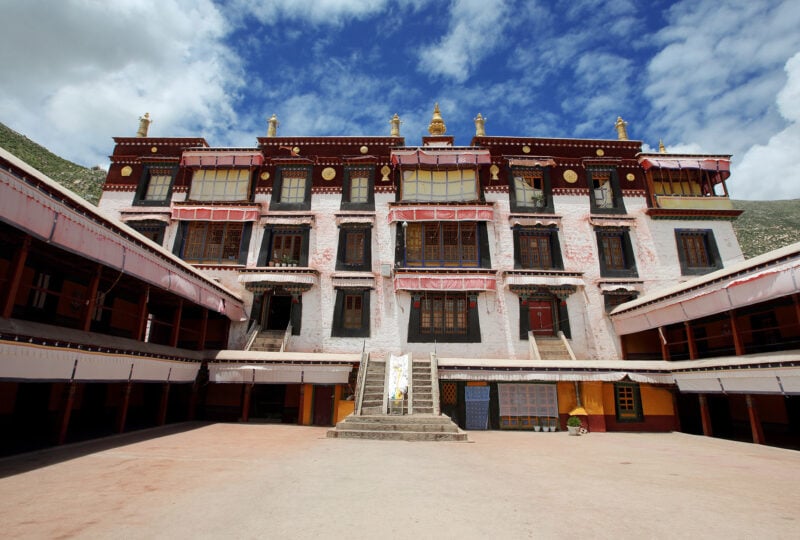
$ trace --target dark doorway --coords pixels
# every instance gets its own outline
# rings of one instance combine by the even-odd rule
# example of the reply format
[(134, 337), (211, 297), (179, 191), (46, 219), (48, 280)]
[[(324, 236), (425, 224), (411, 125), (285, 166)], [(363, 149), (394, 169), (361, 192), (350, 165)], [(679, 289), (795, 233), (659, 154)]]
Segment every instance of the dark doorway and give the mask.
[(285, 330), (289, 323), (291, 314), (292, 302), (292, 297), (289, 295), (273, 295), (268, 298), (268, 304), (266, 312), (266, 319), (262, 328), (269, 330)]
[(313, 419), (313, 424), (319, 426), (329, 426), (333, 425), (333, 408), (334, 386), (314, 386)]
[(528, 306), (529, 308), (529, 329), (536, 335), (546, 335), (550, 336), (555, 334), (553, 319), (553, 306), (551, 301), (530, 301)]
[(256, 384), (252, 391), (250, 410), (250, 418), (265, 422), (272, 422), (279, 423), (284, 421), (284, 409), (286, 397), (286, 385), (280, 384)]

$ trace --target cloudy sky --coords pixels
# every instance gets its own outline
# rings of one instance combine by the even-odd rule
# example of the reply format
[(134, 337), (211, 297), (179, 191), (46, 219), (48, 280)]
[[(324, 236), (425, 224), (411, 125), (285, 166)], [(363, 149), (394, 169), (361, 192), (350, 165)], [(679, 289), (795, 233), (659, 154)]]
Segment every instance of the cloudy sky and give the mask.
[(113, 0), (0, 0), (0, 121), (63, 156), (84, 165), (105, 165), (113, 147), (112, 136), (134, 136), (141, 114), (151, 112), (151, 136), (203, 136), (213, 146), (255, 146), (256, 137), (266, 133), (266, 119), (275, 112), (280, 120), (279, 135), (389, 135), (389, 117), (398, 112), (407, 144), (419, 144), (437, 100), (456, 144), (469, 145), (478, 111), (486, 118), (487, 135), (595, 138), (615, 138), (614, 121), (620, 115), (628, 122), (629, 135), (654, 150), (662, 138), (669, 151), (733, 154), (734, 171), (728, 186), (734, 199), (800, 198), (800, 22), (799, 0), (570, 0)]

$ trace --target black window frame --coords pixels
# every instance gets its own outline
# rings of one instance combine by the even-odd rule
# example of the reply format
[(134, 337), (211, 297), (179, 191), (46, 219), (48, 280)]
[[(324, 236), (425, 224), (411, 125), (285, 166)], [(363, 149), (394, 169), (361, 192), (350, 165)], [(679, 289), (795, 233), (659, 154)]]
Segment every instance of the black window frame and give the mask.
[(309, 249), (310, 225), (288, 225), (268, 224), (264, 226), (264, 231), (257, 261), (257, 267), (267, 267), (272, 258), (273, 248), (273, 240), (277, 234), (297, 234), (301, 236), (300, 258), (297, 262), (298, 267), (308, 267), (309, 259)]
[[(270, 204), (270, 210), (284, 210), (288, 211), (303, 210), (310, 210), (311, 206), (311, 195), (313, 180), (313, 166), (306, 166), (293, 165), (291, 166), (280, 166), (276, 168)], [(284, 173), (290, 170), (302, 170), (306, 172), (306, 178), (304, 198), (303, 202), (297, 203), (281, 202), (281, 195), (284, 177)]]
[[(676, 246), (682, 275), (703, 275), (723, 268), (723, 264), (718, 249), (712, 229), (675, 229)], [(706, 258), (709, 264), (708, 266), (689, 266), (689, 261), (687, 256), (684, 242), (690, 237), (701, 237), (704, 245)]]
[[(341, 210), (353, 210), (374, 211), (375, 207), (374, 198), (374, 188), (375, 168), (372, 166), (346, 166), (344, 169), (343, 179), (342, 196), (340, 207)], [(351, 181), (354, 171), (366, 171), (368, 179), (367, 192), (367, 202), (351, 202)]]
[[(561, 253), (557, 227), (532, 227), (514, 226), (513, 231), (514, 259), (514, 269), (540, 270), (563, 270), (563, 261)], [(527, 236), (546, 237), (549, 241), (549, 254), (551, 263), (550, 267), (536, 267), (523, 265), (523, 237)]]
[(187, 261), (191, 264), (212, 265), (246, 265), (253, 226), (253, 222), (239, 222), (193, 221), (181, 221), (178, 230), (173, 247), (173, 253), (184, 261), (184, 256), (188, 234), (189, 225), (193, 223), (220, 224), (218, 223), (231, 224), (241, 224), (242, 226), (238, 256), (236, 262), (232, 262), (220, 259), (214, 260), (208, 260), (204, 259), (200, 261), (196, 260)]
[[(407, 342), (412, 343), (481, 343), (481, 337), (479, 317), (477, 306), (478, 293), (473, 292), (457, 292), (429, 291), (425, 292), (413, 293), (411, 299), (411, 308), (409, 318), (408, 335)], [(422, 324), (422, 300), (436, 297), (443, 297), (466, 298), (466, 330), (463, 334), (459, 333), (440, 333), (423, 331)]]
[[(615, 413), (616, 421), (620, 423), (638, 423), (644, 421), (640, 388), (639, 383), (625, 382), (616, 382), (614, 385), (614, 395)], [(627, 414), (621, 414), (620, 399), (620, 391), (624, 388), (632, 391), (633, 409), (633, 413), (629, 415)], [(626, 408), (625, 410), (631, 410)]]
[[(486, 222), (482, 221), (476, 221), (472, 222), (456, 222), (459, 223), (473, 223), (476, 225), (477, 247), (478, 251), (477, 256), (477, 265), (461, 266), (434, 264), (424, 264), (424, 246), (423, 249), (423, 264), (410, 266), (407, 263), (406, 236), (407, 232), (403, 222), (397, 224), (396, 233), (396, 266), (400, 267), (417, 268), (491, 268), (491, 260), (489, 248), (488, 232)], [(440, 223), (443, 222), (417, 221), (407, 223), (409, 227), (413, 224)], [(435, 262), (443, 261), (445, 259), (441, 258)]]
[[(144, 165), (133, 201), (133, 206), (169, 206), (171, 202), (173, 189), (179, 168), (178, 164), (170, 163), (152, 163)], [(151, 173), (156, 170), (167, 171), (171, 171), (171, 180), (164, 199), (152, 200), (145, 199), (152, 175)]]
[(136, 231), (159, 245), (163, 246), (167, 224), (165, 222), (157, 220), (142, 220), (140, 221), (128, 221), (126, 224)]
[[(339, 228), (339, 234), (336, 265), (336, 271), (370, 271), (372, 266), (371, 261), (371, 239), (372, 229), (371, 225), (365, 224), (342, 224)], [(363, 234), (362, 259), (360, 263), (354, 264), (347, 262), (347, 245), (348, 237), (355, 234)]]
[[(588, 166), (586, 169), (586, 178), (589, 191), (591, 213), (596, 214), (626, 214), (617, 168), (613, 166)], [(598, 206), (595, 197), (594, 181), (595, 173), (610, 173), (609, 178), (611, 185), (612, 203), (612, 207), (607, 208)]]
[[(507, 170), (509, 190), (509, 200), (511, 212), (520, 213), (545, 213), (550, 214), (555, 213), (552, 194), (551, 167), (514, 167), (508, 166)], [(519, 204), (516, 193), (515, 178), (515, 172), (525, 172), (527, 171), (542, 172), (542, 189), (544, 201), (544, 205), (540, 207), (534, 207)]]
[[(638, 277), (636, 262), (628, 229), (623, 227), (599, 227), (595, 229), (598, 254), (598, 260), (600, 268), (600, 273), (602, 277)], [(621, 251), (623, 258), (623, 268), (609, 268), (606, 263), (605, 250), (602, 239), (604, 237), (616, 237), (620, 238), (621, 246)]]
[[(370, 337), (370, 323), (371, 319), (370, 306), (370, 289), (366, 288), (344, 288), (336, 288), (336, 298), (334, 307), (331, 337)], [(361, 298), (361, 323), (359, 328), (345, 328), (345, 316), (346, 298), (349, 296), (357, 296)]]
[(626, 291), (607, 291), (603, 292), (604, 300), (604, 305), (606, 313), (609, 313), (618, 306), (622, 304), (636, 299), (640, 294), (636, 291)]

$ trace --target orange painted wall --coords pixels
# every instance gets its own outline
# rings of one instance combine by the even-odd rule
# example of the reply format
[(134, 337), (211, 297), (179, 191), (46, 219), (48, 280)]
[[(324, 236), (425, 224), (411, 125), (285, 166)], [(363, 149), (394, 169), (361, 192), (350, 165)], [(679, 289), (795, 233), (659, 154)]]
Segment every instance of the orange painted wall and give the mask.
[(346, 417), (353, 413), (355, 401), (351, 400), (340, 400), (338, 403), (338, 411), (335, 420), (337, 423), (342, 420)]
[(302, 402), (301, 424), (304, 425), (311, 425), (312, 421), (313, 401), (313, 384), (305, 384), (303, 385), (301, 404)]

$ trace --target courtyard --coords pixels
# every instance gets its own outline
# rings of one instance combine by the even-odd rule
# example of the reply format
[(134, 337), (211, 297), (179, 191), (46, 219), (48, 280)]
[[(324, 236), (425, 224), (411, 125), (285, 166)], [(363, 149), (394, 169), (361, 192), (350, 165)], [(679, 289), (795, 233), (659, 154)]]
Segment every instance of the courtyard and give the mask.
[(800, 452), (686, 434), (595, 433), (573, 438), (564, 433), (469, 432), (470, 443), (420, 443), (326, 439), (326, 428), (263, 424), (223, 424), (185, 423), (0, 459), (0, 520), (5, 538), (534, 538), (599, 537), (796, 538), (800, 511)]

